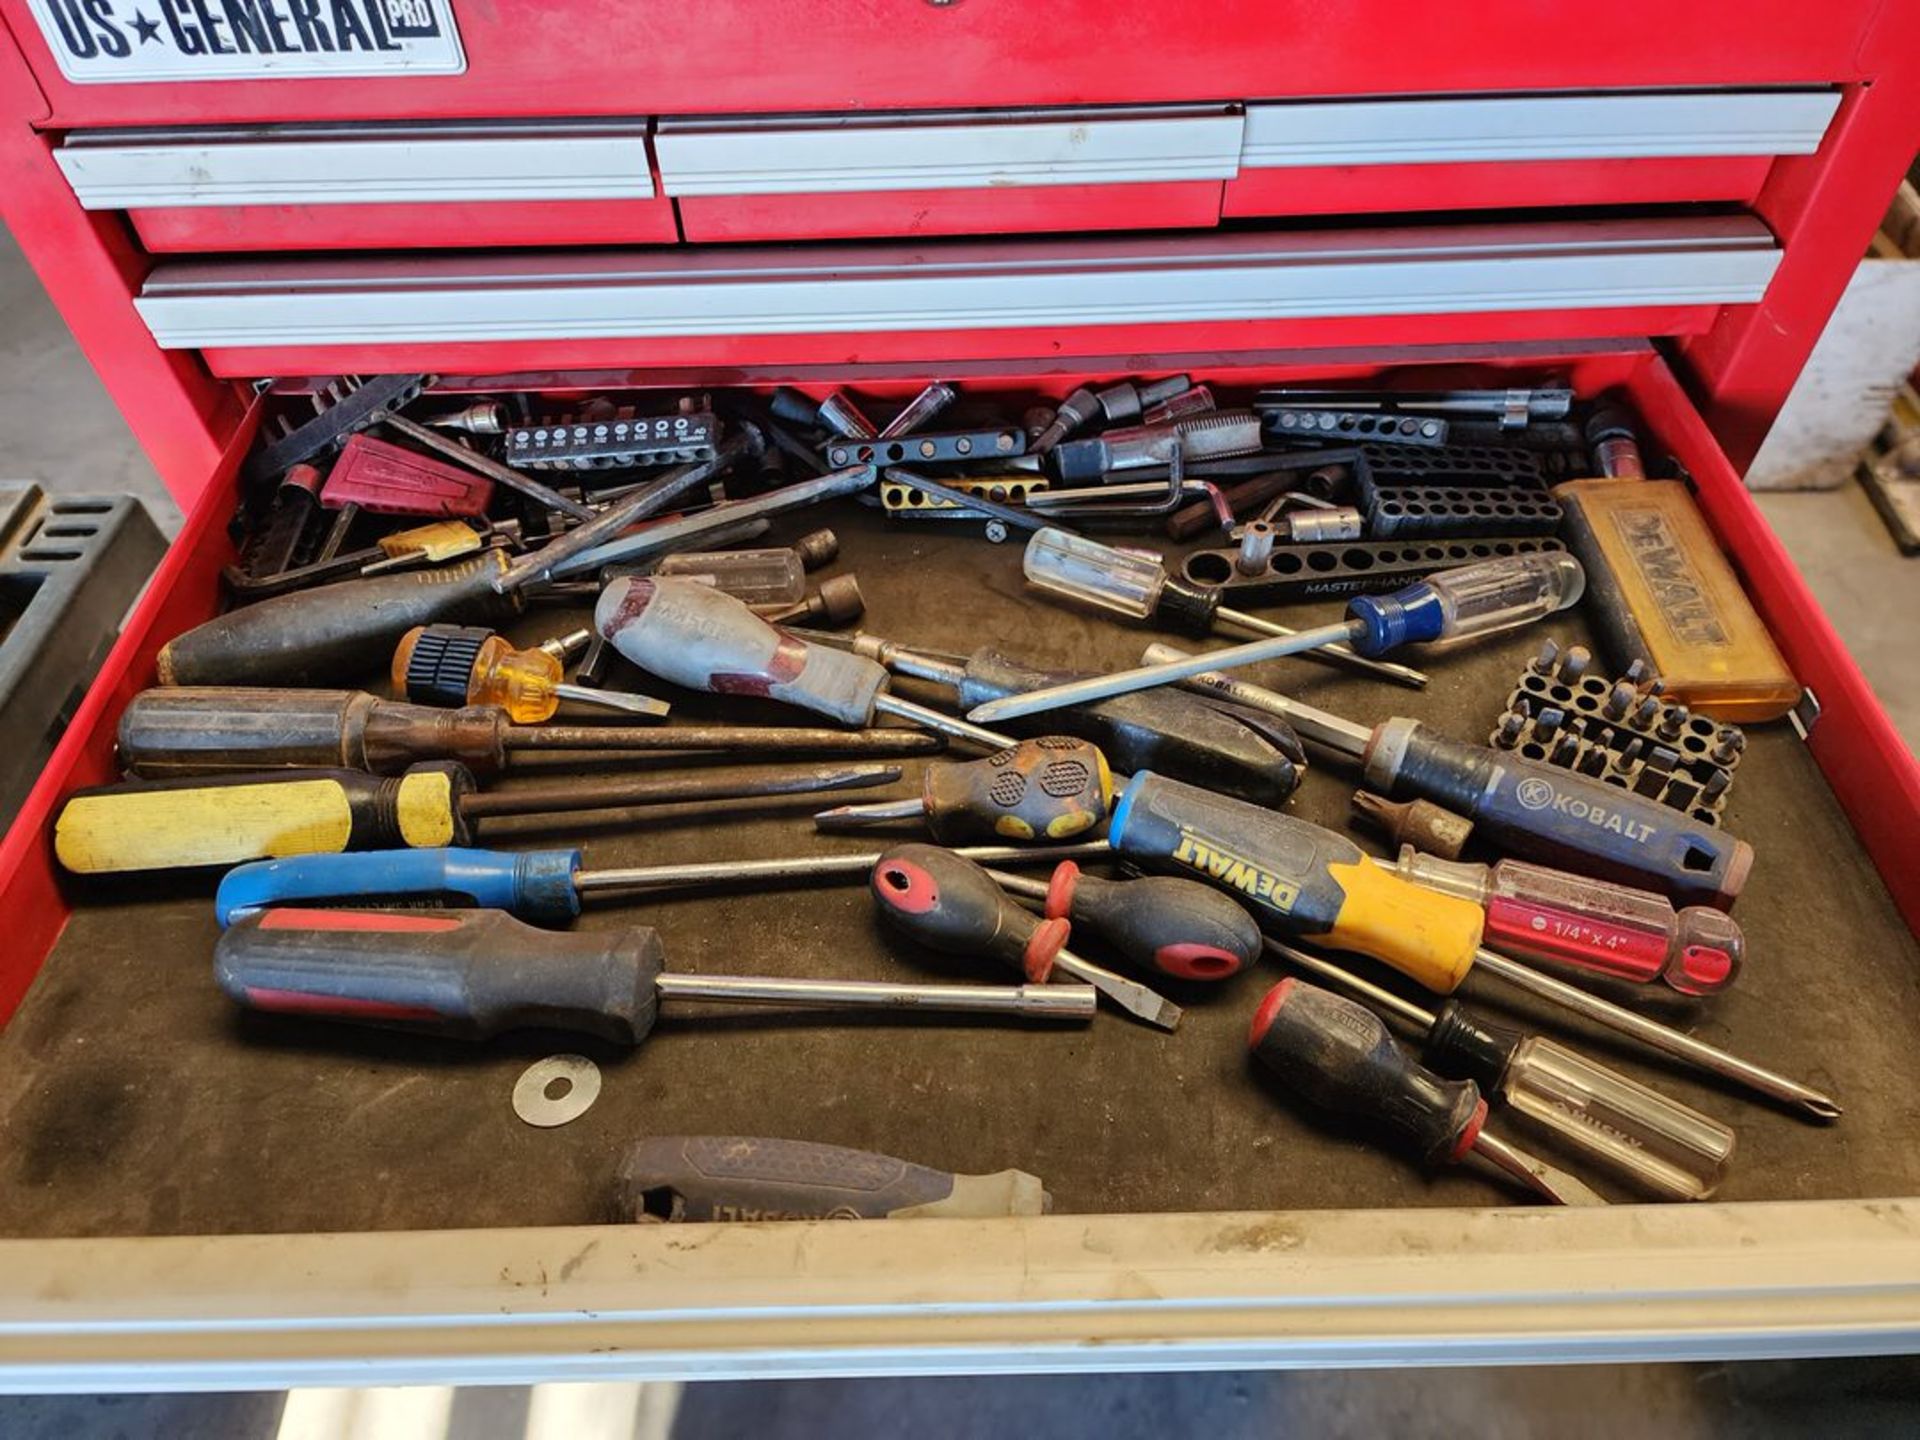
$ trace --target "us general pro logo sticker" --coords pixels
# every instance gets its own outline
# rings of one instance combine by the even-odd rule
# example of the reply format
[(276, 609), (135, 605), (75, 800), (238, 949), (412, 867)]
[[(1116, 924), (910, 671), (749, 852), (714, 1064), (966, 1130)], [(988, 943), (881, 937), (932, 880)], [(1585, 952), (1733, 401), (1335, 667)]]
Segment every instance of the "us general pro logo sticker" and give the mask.
[(466, 62), (449, 0), (29, 0), (30, 8), (65, 78), (78, 84), (388, 75), (450, 75), (465, 72)]

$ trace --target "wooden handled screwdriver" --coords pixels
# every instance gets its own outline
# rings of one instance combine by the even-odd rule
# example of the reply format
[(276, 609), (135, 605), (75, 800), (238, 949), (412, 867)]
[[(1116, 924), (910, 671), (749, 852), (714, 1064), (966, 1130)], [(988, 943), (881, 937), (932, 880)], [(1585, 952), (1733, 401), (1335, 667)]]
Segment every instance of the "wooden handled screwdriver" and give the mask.
[(759, 774), (726, 773), (530, 786), (479, 794), (472, 773), (456, 763), (436, 763), (387, 779), (348, 770), (310, 770), (110, 785), (69, 797), (55, 822), (55, 854), (70, 873), (97, 874), (235, 864), (274, 857), (397, 847), (437, 847), (470, 842), (476, 821), (493, 816), (580, 812), (627, 806), (706, 802), (887, 784), (901, 776), (897, 766), (810, 767)]

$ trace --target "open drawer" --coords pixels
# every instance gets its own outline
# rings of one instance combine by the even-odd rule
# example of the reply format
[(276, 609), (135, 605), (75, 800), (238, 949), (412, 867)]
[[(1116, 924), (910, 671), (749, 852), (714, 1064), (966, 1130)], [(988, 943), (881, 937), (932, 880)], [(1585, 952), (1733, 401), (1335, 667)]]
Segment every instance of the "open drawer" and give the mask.
[[(9, 931), (0, 1072), (0, 1385), (29, 1389), (1210, 1366), (1743, 1356), (1909, 1350), (1920, 1334), (1920, 1123), (1920, 949), (1900, 913), (1919, 918), (1920, 775), (1662, 359), (1643, 343), (1380, 353), (1164, 353), (1104, 361), (1002, 360), (939, 372), (987, 399), (1065, 392), (1084, 378), (1184, 369), (1230, 392), (1283, 382), (1516, 383), (1564, 375), (1584, 394), (1623, 390), (1658, 449), (1675, 456), (1820, 715), (1804, 743), (1784, 724), (1755, 729), (1726, 817), (1758, 854), (1739, 912), (1752, 956), (1738, 988), (1678, 1017), (1706, 1038), (1835, 1092), (1848, 1111), (1834, 1128), (1817, 1128), (1577, 1031), (1578, 1044), (1737, 1126), (1742, 1149), (1715, 1204), (1555, 1212), (1515, 1208), (1475, 1174), (1427, 1175), (1283, 1104), (1247, 1070), (1243, 1026), (1271, 970), (1192, 997), (1180, 1032), (1164, 1037), (1109, 1016), (1073, 1032), (944, 1023), (671, 1019), (635, 1053), (589, 1049), (607, 1073), (599, 1103), (571, 1127), (536, 1132), (513, 1118), (506, 1096), (538, 1037), (475, 1049), (234, 1013), (209, 982), (211, 881), (78, 885), (55, 874), (47, 828), (63, 794), (111, 776), (113, 724), (164, 640), (214, 611), (238, 462), (260, 416), (250, 415), (0, 855)], [(1024, 1220), (642, 1226), (604, 1224), (611, 1171), (627, 1141), (669, 1132), (779, 1134), (861, 1146), (965, 1171), (1026, 1168), (1047, 1180), (1059, 1213)], [(968, 526), (885, 526), (847, 503), (794, 517), (777, 535), (832, 523), (881, 634), (960, 649), (994, 641), (1046, 663), (1130, 664), (1145, 632), (1033, 602), (1020, 583), (1018, 547), (986, 547)], [(658, 925), (677, 969), (884, 977), (930, 964), (883, 942), (858, 886), (590, 907), (582, 926)], [(1408, 712), (1464, 739), (1484, 732), (1515, 674), (1543, 637), (1586, 638), (1576, 617), (1432, 661), (1433, 685), (1416, 696), (1317, 666), (1284, 665), (1288, 689), (1361, 720)], [(719, 819), (676, 813), (644, 826), (501, 831), (488, 844), (583, 843), (594, 865), (866, 845), (812, 837), (805, 803)], [(660, 383), (835, 386), (902, 398), (931, 376), (924, 367), (846, 365), (677, 375)], [(1289, 808), (1344, 830), (1349, 778), (1320, 764)], [(441, 383), (589, 390), (637, 381), (581, 372)], [(764, 718), (675, 694), (681, 714)], [(563, 623), (550, 611), (519, 626), (528, 640)]]

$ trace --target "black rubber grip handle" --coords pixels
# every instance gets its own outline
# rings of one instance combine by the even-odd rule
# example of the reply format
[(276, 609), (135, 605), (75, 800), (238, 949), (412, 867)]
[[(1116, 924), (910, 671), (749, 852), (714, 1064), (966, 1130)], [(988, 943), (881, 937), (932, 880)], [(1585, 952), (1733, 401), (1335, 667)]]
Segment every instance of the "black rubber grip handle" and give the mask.
[(1044, 912), (1091, 930), (1134, 963), (1180, 979), (1218, 981), (1238, 973), (1258, 959), (1262, 948), (1261, 931), (1251, 915), (1230, 897), (1199, 882), (1164, 875), (1117, 882), (1084, 874), (1073, 861), (1063, 862), (1053, 874)]
[(1248, 1037), (1254, 1059), (1315, 1106), (1327, 1112), (1367, 1122), (1429, 1164), (1455, 1163), (1471, 1148), (1485, 1119), (1486, 1106), (1472, 1081), (1444, 1081), (1406, 1056), (1374, 1012), (1343, 997), (1288, 977), (1272, 988), (1257, 1010)]
[[(1168, 686), (1009, 721), (1015, 733), (1067, 732), (1096, 743), (1116, 771), (1123, 774), (1151, 770), (1259, 804), (1279, 804), (1294, 792), (1306, 765), (1298, 741), (1284, 725), (1257, 728), (1200, 696)], [(1037, 670), (991, 648), (970, 655), (958, 691), (960, 709), (966, 712), (988, 701), (1087, 676), (1090, 672)]]
[(930, 828), (936, 840), (948, 845), (1005, 841), (1062, 841), (1085, 834), (1105, 821), (1111, 801), (1112, 778), (1100, 750), (1088, 741), (1054, 735), (1029, 740), (976, 761), (930, 763), (925, 772), (923, 796)]
[(616, 934), (542, 931), (495, 911), (432, 913), (281, 909), (245, 916), (225, 931), (215, 947), (215, 981), (235, 1002), (255, 1010), (413, 1029), (477, 1041), (510, 1029), (540, 1027), (582, 1032), (620, 1043), (637, 1044), (650, 1032), (657, 1014), (656, 980), (664, 965), (658, 932), (637, 926)]
[(1018, 968), (1033, 984), (1045, 982), (1070, 930), (1064, 919), (1040, 919), (1010, 900), (980, 866), (963, 856), (936, 846), (909, 843), (884, 851), (871, 873), (870, 888), (882, 916), (898, 930), (931, 948), (950, 953), (990, 955)]

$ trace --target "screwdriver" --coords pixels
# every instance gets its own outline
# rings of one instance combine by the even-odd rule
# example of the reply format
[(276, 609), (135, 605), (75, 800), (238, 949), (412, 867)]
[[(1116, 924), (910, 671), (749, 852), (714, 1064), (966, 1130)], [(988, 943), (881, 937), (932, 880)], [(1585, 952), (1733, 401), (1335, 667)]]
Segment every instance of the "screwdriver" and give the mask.
[(1636, 983), (1662, 981), (1681, 994), (1700, 996), (1723, 990), (1736, 979), (1744, 958), (1744, 936), (1737, 923), (1727, 913), (1704, 905), (1675, 910), (1664, 896), (1508, 859), (1491, 866), (1448, 862), (1403, 845), (1393, 869), (1415, 883), (1469, 900), (1484, 909), (1486, 943), (1516, 958), (1548, 962)]
[(1375, 862), (1344, 836), (1291, 816), (1144, 773), (1129, 782), (1109, 821), (1109, 843), (1118, 853), (1143, 861), (1176, 867), (1243, 898), (1263, 927), (1291, 937), (1371, 956), (1440, 994), (1453, 993), (1474, 968), (1702, 1069), (1799, 1108), (1806, 1115), (1826, 1121), (1837, 1117), (1841, 1108), (1828, 1096), (1480, 946), (1485, 918), (1473, 902), (1416, 885)]
[(1409, 1059), (1373, 1012), (1352, 1001), (1289, 977), (1270, 989), (1253, 1017), (1248, 1044), (1254, 1059), (1318, 1108), (1337, 1114), (1365, 1119), (1430, 1165), (1459, 1163), (1469, 1153), (1478, 1154), (1528, 1189), (1556, 1203), (1590, 1205), (1607, 1203), (1581, 1182), (1550, 1167), (1485, 1130), (1487, 1105), (1474, 1081), (1446, 1081)]
[(381, 700), (366, 692), (242, 687), (155, 688), (136, 694), (123, 711), (118, 729), (118, 761), (132, 774), (150, 778), (255, 771), (273, 767), (341, 767), (391, 775), (419, 762), (457, 760), (479, 774), (507, 770), (513, 757), (536, 751), (630, 753), (671, 761), (684, 754), (901, 756), (929, 754), (942, 748), (938, 736), (907, 729), (848, 731), (822, 728), (710, 727), (518, 726), (492, 705), (446, 710)]
[(1564, 552), (1542, 552), (1498, 558), (1440, 572), (1390, 595), (1361, 595), (1349, 600), (1347, 620), (1286, 636), (1244, 643), (1186, 659), (1098, 677), (992, 701), (969, 712), (970, 720), (985, 724), (1174, 682), (1208, 670), (1222, 670), (1280, 658), (1346, 640), (1363, 656), (1374, 657), (1408, 642), (1454, 642), (1518, 626), (1574, 605), (1584, 591), (1584, 573), (1577, 559)]
[(653, 1029), (661, 1000), (828, 1008), (889, 1008), (1007, 1014), (1083, 1022), (1094, 1015), (1095, 993), (1090, 987), (925, 985), (664, 973), (664, 948), (655, 929), (638, 926), (614, 933), (548, 931), (526, 926), (501, 912), (482, 910), (443, 914), (273, 909), (242, 918), (222, 934), (214, 950), (215, 981), (230, 998), (248, 1009), (425, 1031), (481, 1041), (506, 1030), (531, 1027), (577, 1031), (617, 1043), (638, 1046)]
[(816, 827), (825, 830), (862, 827), (894, 820), (924, 817), (935, 840), (943, 844), (1002, 839), (1060, 841), (1085, 833), (1105, 821), (1111, 802), (1114, 778), (1097, 746), (1062, 735), (1023, 741), (977, 761), (932, 763), (924, 768), (922, 796), (912, 800), (833, 808), (814, 815)]
[(1279, 957), (1347, 991), (1373, 1009), (1393, 1015), (1417, 1028), (1424, 1038), (1423, 1063), (1445, 1077), (1475, 1082), (1485, 1094), (1497, 1094), (1518, 1112), (1643, 1192), (1669, 1200), (1703, 1200), (1715, 1192), (1735, 1151), (1736, 1135), (1725, 1125), (1546, 1038), (1479, 1021), (1452, 999), (1435, 1013), (1306, 952), (1270, 939), (1266, 946)]
[(1087, 983), (1136, 1017), (1170, 1032), (1178, 1026), (1182, 1009), (1148, 988), (1082, 958), (1065, 948), (1071, 926), (1065, 918), (1039, 918), (1010, 900), (981, 866), (953, 851), (930, 845), (910, 844), (887, 849), (873, 868), (869, 887), (884, 919), (910, 938), (945, 953), (989, 956), (1014, 965), (1034, 984), (1044, 984), (1055, 969)]
[(997, 751), (1017, 744), (1013, 739), (884, 692), (891, 678), (881, 664), (862, 656), (810, 643), (767, 622), (738, 599), (682, 577), (620, 577), (607, 584), (595, 609), (595, 628), (622, 656), (650, 673), (693, 690), (767, 698), (813, 710), (847, 724), (868, 725), (877, 713), (891, 714), (922, 727), (965, 738)]
[(505, 638), (485, 628), (438, 624), (413, 628), (403, 636), (393, 658), (391, 670), (394, 688), (414, 703), (439, 706), (489, 705), (499, 708), (516, 724), (535, 724), (552, 718), (564, 700), (658, 718), (668, 714), (668, 704), (653, 697), (564, 683), (561, 660), (541, 649), (517, 650)]
[(900, 778), (899, 766), (808, 767), (762, 774), (727, 773), (531, 786), (477, 794), (472, 773), (456, 763), (420, 765), (397, 777), (381, 778), (350, 770), (300, 770), (111, 785), (78, 792), (64, 803), (55, 825), (55, 853), (67, 871), (94, 874), (232, 864), (278, 856), (396, 847), (436, 847), (469, 842), (476, 822), (489, 817), (727, 800), (881, 785)]
[[(1138, 551), (1122, 550), (1051, 526), (1037, 530), (1024, 549), (1023, 568), (1028, 581), (1041, 590), (1136, 619), (1161, 619), (1197, 634), (1222, 631), (1285, 637), (1299, 632), (1222, 604), (1220, 589), (1197, 587), (1169, 576), (1158, 559)], [(1307, 652), (1310, 658), (1321, 658), (1416, 689), (1426, 686), (1427, 675), (1404, 665), (1365, 658), (1337, 642)]]
[[(1743, 888), (1752, 863), (1751, 846), (1664, 805), (1582, 774), (1435, 734), (1415, 720), (1397, 716), (1370, 728), (1227, 675), (1204, 671), (1185, 682), (1190, 688), (1286, 719), (1308, 741), (1361, 761), (1366, 783), (1379, 791), (1423, 797), (1469, 818), (1486, 840), (1539, 861), (1578, 869), (1688, 903), (1729, 907)], [(1145, 651), (1148, 661), (1183, 655), (1171, 647), (1155, 645)]]
[[(687, 888), (715, 888), (796, 881), (867, 879), (882, 852), (806, 856), (585, 870), (579, 848), (508, 852), (451, 846), (352, 853), (311, 854), (241, 863), (223, 875), (215, 895), (216, 918), (224, 926), (244, 914), (278, 904), (310, 904), (319, 902), (412, 903), (427, 897), (440, 903), (506, 910), (531, 921), (562, 924), (580, 915), (585, 898)], [(1070, 846), (1040, 847), (979, 846), (954, 851), (982, 864), (1051, 864), (1109, 854), (1104, 842)]]
[(1240, 972), (1259, 958), (1263, 938), (1251, 915), (1227, 896), (1200, 883), (1166, 875), (1116, 881), (1085, 875), (1074, 861), (1061, 862), (1047, 882), (990, 869), (986, 873), (1005, 893), (1042, 901), (1047, 919), (1063, 919), (1094, 932), (1133, 963), (1183, 980), (1220, 981)]
[[(1283, 721), (1272, 726), (1261, 712), (1218, 703), (1170, 688), (1137, 693), (1049, 715), (1044, 721), (1015, 728), (1076, 735), (1095, 743), (1119, 771), (1153, 770), (1257, 803), (1280, 804), (1295, 790), (1305, 759), (1297, 738)], [(895, 674), (954, 687), (959, 708), (1076, 677), (1074, 672), (1043, 671), (989, 647), (961, 656), (923, 650), (863, 632), (847, 635), (795, 630), (809, 642), (847, 650), (877, 661)]]

